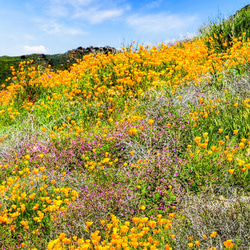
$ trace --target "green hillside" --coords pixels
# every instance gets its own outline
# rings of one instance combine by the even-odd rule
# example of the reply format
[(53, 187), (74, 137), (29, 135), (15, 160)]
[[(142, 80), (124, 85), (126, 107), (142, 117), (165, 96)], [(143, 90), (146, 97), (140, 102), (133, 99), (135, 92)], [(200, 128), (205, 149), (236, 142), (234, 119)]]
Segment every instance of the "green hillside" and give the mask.
[[(192, 39), (153, 47), (132, 44), (122, 48), (122, 52), (107, 53), (110, 48), (79, 48), (61, 55), (32, 55), (25, 57), (2, 57), (5, 63), (16, 62), (15, 68), (11, 68), (10, 76), (0, 90), (0, 250), (163, 250), (246, 250), (250, 248), (250, 46), (247, 17), (248, 13), (239, 12), (228, 25), (228, 19), (218, 23), (209, 23), (200, 35)], [(71, 63), (69, 70), (57, 70), (67, 68)], [(75, 60), (85, 54), (80, 61)]]

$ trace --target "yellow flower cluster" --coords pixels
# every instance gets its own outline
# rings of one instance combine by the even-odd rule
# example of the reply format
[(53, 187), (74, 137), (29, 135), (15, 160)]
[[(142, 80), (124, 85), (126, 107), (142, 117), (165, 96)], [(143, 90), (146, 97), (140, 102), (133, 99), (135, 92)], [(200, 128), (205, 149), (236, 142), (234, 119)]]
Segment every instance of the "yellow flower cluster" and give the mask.
[[(48, 243), (48, 250), (58, 250), (73, 249), (77, 250), (88, 249), (104, 250), (109, 249), (155, 249), (160, 249), (163, 247), (170, 250), (171, 248), (168, 243), (171, 237), (169, 231), (172, 225), (172, 221), (169, 219), (165, 219), (159, 214), (157, 220), (151, 220), (146, 217), (141, 218), (137, 217), (132, 218), (132, 223), (128, 221), (123, 223), (115, 216), (112, 214), (110, 223), (106, 222), (106, 234), (102, 236), (100, 235), (100, 231), (95, 231), (94, 233), (90, 233), (90, 239), (85, 240), (76, 236), (71, 237), (67, 238), (65, 233), (61, 233), (57, 239), (53, 240)], [(105, 221), (101, 221), (101, 224), (104, 225)], [(170, 235), (164, 238), (163, 235)], [(92, 222), (88, 222), (89, 224)], [(87, 221), (86, 224), (87, 227)]]
[[(56, 110), (56, 102), (63, 100), (65, 106), (72, 104), (81, 104), (83, 111), (88, 107), (92, 107), (94, 102), (97, 107), (96, 117), (100, 119), (107, 116), (112, 121), (113, 112), (118, 97), (127, 98), (134, 96), (143, 95), (142, 92), (150, 88), (167, 88), (172, 89), (173, 95), (178, 87), (186, 83), (188, 86), (190, 81), (194, 81), (198, 84), (203, 77), (210, 78), (212, 73), (218, 75), (224, 71), (228, 71), (233, 67), (240, 65), (249, 63), (249, 42), (245, 42), (235, 39), (233, 46), (225, 53), (219, 54), (210, 52), (202, 40), (170, 46), (162, 44), (158, 50), (155, 46), (151, 49), (144, 48), (140, 46), (139, 50), (135, 52), (125, 52), (118, 54), (109, 54), (108, 56), (99, 54), (95, 56), (91, 54), (84, 57), (81, 62), (72, 66), (70, 71), (63, 71), (53, 72), (49, 68), (43, 71), (39, 70), (25, 62), (21, 63), (18, 71), (12, 68), (12, 78), (7, 79), (8, 85), (0, 93), (0, 103), (2, 107), (0, 114), (6, 116), (10, 119), (15, 120), (22, 110), (38, 113), (41, 111), (47, 111), (47, 118), (51, 118)], [(30, 101), (30, 94), (35, 95), (37, 90), (48, 93), (47, 102), (34, 103)], [(20, 107), (13, 108), (16, 98), (23, 94), (23, 103)], [(103, 110), (102, 103), (109, 102), (109, 111)], [(70, 124), (74, 126), (77, 132), (82, 129), (75, 123)]]
[[(230, 148), (224, 141), (220, 140), (218, 141), (218, 145), (212, 145), (208, 150), (207, 148), (208, 142), (209, 144), (209, 139), (207, 139), (208, 134), (206, 131), (203, 135), (204, 139), (204, 141), (202, 144), (201, 141), (202, 137), (195, 137), (194, 140), (197, 143), (193, 145), (193, 149), (192, 150), (192, 145), (188, 145), (189, 153), (189, 154), (192, 158), (199, 155), (203, 154), (207, 155), (211, 157), (213, 156), (215, 160), (220, 158), (221, 159), (225, 158), (226, 156), (227, 161), (230, 163), (235, 160), (237, 161), (237, 164), (242, 172), (246, 172), (247, 169), (250, 169), (250, 163), (248, 160), (248, 156), (247, 152), (249, 151), (250, 147), (250, 140), (245, 138), (242, 138), (240, 143), (238, 145), (234, 145)], [(233, 175), (235, 170), (236, 169), (228, 169), (228, 170), (231, 175)], [(222, 133), (223, 129), (219, 129), (217, 132)], [(227, 141), (229, 140), (229, 136), (225, 136), (225, 137)], [(234, 134), (237, 135), (238, 131), (238, 130), (233, 130), (236, 131)], [(245, 150), (246, 151), (242, 152), (244, 148)]]
[[(45, 226), (49, 218), (50, 223), (56, 220), (56, 215), (60, 212), (64, 212), (71, 201), (76, 199), (78, 195), (78, 192), (68, 187), (55, 188), (53, 181), (49, 182), (48, 180), (48, 176), (45, 172), (45, 167), (36, 168), (32, 170), (27, 167), (22, 170), (17, 171), (13, 171), (12, 176), (3, 181), (0, 186), (0, 200), (2, 201), (0, 207), (0, 224), (10, 225), (10, 227), (13, 231), (17, 230), (28, 229), (35, 231), (42, 226)], [(30, 159), (29, 155), (25, 155), (24, 159)], [(4, 168), (12, 167), (11, 164), (9, 166), (5, 165)], [(19, 165), (15, 165), (15, 169), (18, 170)]]

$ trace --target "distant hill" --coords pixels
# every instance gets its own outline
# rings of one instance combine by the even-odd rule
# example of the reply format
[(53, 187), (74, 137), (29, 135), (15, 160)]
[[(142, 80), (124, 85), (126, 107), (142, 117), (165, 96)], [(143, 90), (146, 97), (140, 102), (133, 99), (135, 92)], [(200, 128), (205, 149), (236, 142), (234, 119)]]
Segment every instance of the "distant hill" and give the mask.
[(5, 82), (5, 81), (11, 74), (10, 65), (17, 69), (20, 62), (25, 61), (33, 60), (35, 65), (41, 65), (47, 67), (49, 64), (55, 70), (65, 70), (69, 69), (71, 65), (77, 61), (77, 59), (82, 59), (83, 56), (91, 53), (95, 54), (98, 53), (102, 53), (106, 54), (111, 53), (116, 53), (120, 52), (120, 51), (112, 47), (107, 46), (103, 47), (91, 47), (93, 46), (85, 48), (81, 47), (71, 50), (63, 54), (46, 55), (44, 54), (36, 54), (17, 56), (0, 56), (0, 84)]

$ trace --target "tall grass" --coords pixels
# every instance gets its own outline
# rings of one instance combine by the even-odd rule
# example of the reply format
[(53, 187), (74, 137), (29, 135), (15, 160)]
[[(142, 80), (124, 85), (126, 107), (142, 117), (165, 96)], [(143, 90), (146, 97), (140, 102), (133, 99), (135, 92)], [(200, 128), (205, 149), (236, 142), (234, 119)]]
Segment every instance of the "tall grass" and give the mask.
[(229, 18), (219, 18), (215, 21), (211, 21), (203, 26), (200, 30), (200, 36), (207, 42), (205, 42), (209, 49), (213, 49), (218, 52), (225, 52), (233, 43), (233, 38), (237, 38), (241, 40), (246, 41), (250, 38), (250, 7), (243, 9), (237, 12)]

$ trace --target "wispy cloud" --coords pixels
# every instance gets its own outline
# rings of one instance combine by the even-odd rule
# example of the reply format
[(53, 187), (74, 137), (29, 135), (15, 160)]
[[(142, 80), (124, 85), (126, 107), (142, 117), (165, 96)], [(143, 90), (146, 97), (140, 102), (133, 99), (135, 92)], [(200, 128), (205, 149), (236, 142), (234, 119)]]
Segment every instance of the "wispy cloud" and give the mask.
[(95, 24), (103, 22), (103, 21), (118, 17), (123, 15), (124, 10), (122, 9), (105, 9), (101, 10), (101, 9), (92, 8), (85, 11), (81, 11), (74, 15), (74, 18), (79, 18), (84, 19), (88, 21), (93, 24)]
[(48, 7), (47, 8), (47, 14), (51, 15), (49, 16), (58, 17), (65, 17), (69, 15), (69, 11), (65, 6), (61, 5), (52, 4)]
[(93, 3), (98, 2), (98, 0), (47, 0), (47, 2), (48, 2), (55, 5), (72, 5), (77, 7), (80, 6), (87, 6)]
[(160, 33), (172, 30), (183, 28), (188, 26), (193, 23), (196, 19), (196, 16), (183, 16), (177, 15), (171, 14), (173, 15), (169, 15), (162, 13), (158, 13), (160, 14), (150, 14), (142, 16), (138, 15), (133, 15), (129, 17), (128, 16), (127, 22), (130, 26), (141, 32), (154, 33)]
[(42, 54), (48, 53), (48, 50), (44, 47), (46, 46), (41, 45), (37, 46), (26, 46), (28, 45), (24, 46), (24, 53), (30, 54), (35, 53), (44, 53)]
[(47, 3), (46, 12), (51, 18), (59, 18), (66, 17), (64, 18), (86, 20), (92, 24), (101, 23), (107, 20), (110, 20), (114, 18), (122, 16), (126, 10), (130, 9), (129, 8), (128, 4), (119, 6), (112, 1), (102, 0), (46, 0)]
[(80, 29), (74, 28), (66, 28), (65, 32), (70, 35), (88, 35), (89, 33), (84, 31)]
[(48, 15), (55, 17), (68, 17), (73, 14), (77, 11), (84, 10), (87, 6), (92, 5), (95, 3), (98, 3), (98, 0), (45, 0), (47, 4), (46, 5), (46, 10)]
[(28, 40), (36, 40), (38, 39), (34, 36), (29, 34), (25, 34), (23, 37), (23, 39)]
[(44, 23), (40, 26), (43, 31), (49, 34), (53, 34), (60, 33), (60, 29), (61, 31), (59, 24), (55, 23), (53, 23), (47, 22), (49, 23)]
[(162, 0), (155, 0), (153, 1), (152, 1), (148, 3), (144, 6), (144, 8), (149, 9), (156, 8), (160, 7), (162, 2), (164, 1)]
[[(42, 24), (40, 24), (41, 31), (42, 30), (48, 34), (53, 35), (61, 35), (59, 36), (66, 35), (87, 35), (88, 33), (80, 29), (72, 27), (68, 27), (64, 25), (58, 23), (58, 22), (50, 20), (49, 19), (46, 23), (44, 20)], [(40, 19), (39, 22), (41, 21)]]
[(99, 1), (97, 0), (64, 0), (63, 2), (67, 3), (65, 4), (70, 4), (76, 7), (83, 6), (87, 6), (91, 4), (96, 3)]

